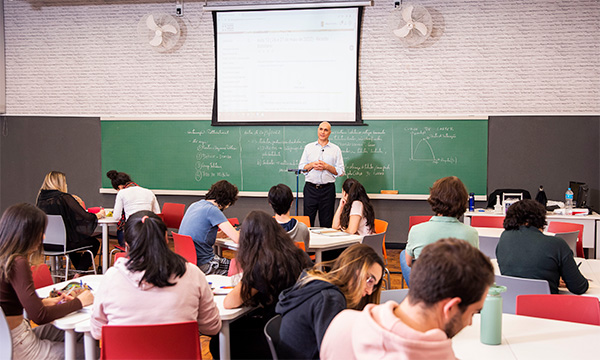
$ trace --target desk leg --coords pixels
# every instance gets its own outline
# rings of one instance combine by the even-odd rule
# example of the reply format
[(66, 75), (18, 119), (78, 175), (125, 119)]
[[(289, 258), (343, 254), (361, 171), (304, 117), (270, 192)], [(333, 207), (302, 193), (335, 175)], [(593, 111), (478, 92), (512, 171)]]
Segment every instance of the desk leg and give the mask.
[(230, 336), (229, 321), (223, 321), (221, 329), (219, 333), (219, 343), (220, 355), (220, 359), (227, 360), (231, 359), (230, 348)]
[(96, 350), (98, 347), (98, 342), (92, 337), (91, 332), (87, 331), (84, 334), (84, 339), (85, 359), (88, 360), (94, 360), (98, 359), (96, 352)]
[(222, 247), (219, 245), (215, 244), (215, 248), (216, 252), (215, 250), (216, 255), (220, 256), (221, 258), (222, 256)]
[(77, 357), (75, 356), (76, 348), (76, 335), (74, 329), (67, 329), (69, 330), (64, 330), (65, 350), (65, 360), (73, 360)]
[(109, 254), (108, 247), (108, 224), (101, 224), (102, 230), (102, 272), (105, 274), (108, 268), (108, 258)]

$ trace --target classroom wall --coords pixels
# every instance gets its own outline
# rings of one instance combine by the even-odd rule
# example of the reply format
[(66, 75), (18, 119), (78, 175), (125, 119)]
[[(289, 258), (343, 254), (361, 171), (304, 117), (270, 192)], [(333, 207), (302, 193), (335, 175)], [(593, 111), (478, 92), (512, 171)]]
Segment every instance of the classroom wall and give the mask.
[[(484, 114), (547, 114), (600, 113), (600, 2), (593, 0), (558, 1), (554, 0), (455, 1), (425, 0), (414, 2), (426, 7), (434, 17), (433, 37), (419, 47), (407, 48), (392, 36), (388, 21), (394, 1), (374, 0), (374, 6), (365, 7), (360, 58), (360, 80), (363, 114), (368, 118)], [(184, 115), (208, 118), (211, 113), (214, 78), (213, 30), (211, 14), (201, 12), (204, 1), (184, 1), (184, 17), (180, 18), (183, 42), (172, 53), (157, 53), (145, 45), (137, 34), (138, 21), (146, 14), (153, 12), (175, 13), (175, 1), (145, 0), (4, 0), (5, 12), (7, 114), (60, 115), (71, 114), (96, 116), (143, 115), (165, 116)], [(210, 5), (245, 3), (266, 3), (262, 0), (208, 1)]]

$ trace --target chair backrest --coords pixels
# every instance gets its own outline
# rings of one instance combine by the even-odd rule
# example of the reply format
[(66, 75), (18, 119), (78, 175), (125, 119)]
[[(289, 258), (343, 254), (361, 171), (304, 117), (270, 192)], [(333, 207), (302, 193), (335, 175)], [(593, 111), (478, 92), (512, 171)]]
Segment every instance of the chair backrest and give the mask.
[(264, 328), (264, 333), (270, 348), (271, 353), (273, 360), (278, 360), (278, 356), (276, 350), (276, 348), (279, 343), (280, 339), (279, 332), (282, 318), (281, 315), (277, 315), (270, 319), (266, 324)]
[(162, 217), (165, 224), (168, 228), (180, 229), (179, 228), (185, 212), (185, 204), (173, 203), (164, 203), (162, 209)]
[(66, 230), (63, 219), (60, 215), (47, 215), (48, 222), (45, 234), (44, 244), (55, 245), (59, 245), (64, 247), (64, 251), (66, 251)]
[(405, 299), (408, 294), (409, 289), (407, 288), (405, 289), (383, 290), (380, 295), (380, 303), (382, 304), (390, 300), (392, 300), (398, 303), (400, 303)]
[(502, 293), (503, 305), (503, 313), (514, 314), (516, 313), (516, 298), (518, 295), (535, 294), (550, 294), (550, 290), (548, 282), (545, 280), (523, 278), (500, 275), (495, 275), (495, 281), (497, 285), (507, 286), (507, 292)]
[(115, 253), (113, 261), (113, 265), (117, 260), (117, 259), (121, 258), (125, 258), (127, 257), (127, 253), (125, 252), (118, 252), (116, 253)]
[(547, 231), (554, 233), (562, 233), (566, 232), (579, 231), (575, 256), (580, 257), (584, 257), (583, 247), (582, 242), (583, 233), (584, 229), (584, 225), (580, 224), (565, 222), (551, 221), (548, 225)]
[(470, 226), (475, 227), (484, 227), (499, 228), (503, 228), (503, 224), (505, 217), (503, 216), (471, 216), (471, 222)]
[(36, 266), (31, 266), (31, 269), (35, 288), (37, 289), (54, 284), (53, 278), (49, 268), (46, 264), (40, 264)]
[(228, 220), (232, 226), (239, 226), (240, 224), (239, 219), (237, 218), (228, 218)]
[(600, 325), (600, 303), (596, 297), (573, 295), (551, 294), (553, 295), (519, 295), (516, 299), (516, 314), (535, 317), (595, 325)]
[(499, 241), (499, 237), (493, 237), (479, 236), (479, 248), (481, 252), (482, 252), (491, 259), (496, 259), (496, 255), (495, 253), (497, 245)]
[(572, 251), (574, 256), (577, 254), (577, 242), (579, 234), (579, 231), (571, 231), (573, 232), (569, 232), (555, 233), (555, 236), (562, 238), (569, 246)]
[(197, 256), (195, 246), (192, 237), (187, 235), (182, 235), (174, 232), (172, 233), (174, 244), (174, 252), (182, 256), (189, 262), (193, 264), (197, 265)]
[(383, 240), (385, 236), (385, 233), (381, 233), (379, 234), (375, 234), (365, 235), (363, 238), (362, 243), (370, 247), (383, 259), (383, 253), (382, 249), (383, 245)]
[[(378, 219), (374, 219), (374, 225), (375, 229), (374, 229), (376, 234), (383, 233), (387, 233), (388, 223), (386, 221)], [(385, 244), (385, 235), (384, 235), (382, 247), (383, 253), (383, 259), (387, 261), (387, 254)]]
[(293, 218), (300, 222), (304, 224), (308, 227), (311, 227), (310, 223), (310, 219), (309, 216), (290, 216), (290, 218)]
[(103, 325), (102, 330), (102, 340), (101, 359), (201, 359), (201, 348), (199, 338), (198, 322), (194, 321), (176, 323), (144, 325)]
[(0, 309), (0, 359), (12, 359), (12, 341), (11, 332), (9, 327), (4, 313), (1, 307)]
[(409, 219), (409, 230), (413, 226), (421, 223), (426, 222), (430, 220), (432, 216), (410, 216)]

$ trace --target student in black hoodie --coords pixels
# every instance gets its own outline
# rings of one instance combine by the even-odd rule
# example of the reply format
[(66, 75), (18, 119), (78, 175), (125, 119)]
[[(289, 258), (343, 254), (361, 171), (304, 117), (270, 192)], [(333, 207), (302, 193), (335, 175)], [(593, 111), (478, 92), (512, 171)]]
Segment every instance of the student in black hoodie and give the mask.
[(323, 273), (315, 268), (303, 273), (295, 285), (281, 293), (275, 311), (283, 316), (280, 329), (280, 341), (277, 351), (281, 358), (287, 358), (318, 359), (321, 342), (330, 322), (338, 313), (347, 308), (361, 310), (369, 303), (378, 303), (381, 289), (381, 282), (384, 265), (383, 261), (368, 245), (356, 244), (346, 249), (333, 263), (331, 270), (327, 273)]

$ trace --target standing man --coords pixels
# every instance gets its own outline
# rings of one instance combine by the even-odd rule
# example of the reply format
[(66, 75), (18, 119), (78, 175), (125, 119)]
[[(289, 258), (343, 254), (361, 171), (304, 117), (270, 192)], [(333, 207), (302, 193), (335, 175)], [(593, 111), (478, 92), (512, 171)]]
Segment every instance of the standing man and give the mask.
[(299, 168), (307, 170), (305, 186), (303, 191), (304, 197), (304, 215), (309, 216), (311, 225), (314, 226), (317, 211), (319, 215), (319, 225), (322, 227), (331, 227), (334, 214), (336, 190), (335, 189), (335, 181), (336, 177), (345, 175), (344, 164), (341, 151), (339, 147), (328, 140), (331, 133), (331, 125), (327, 122), (323, 122), (319, 125), (318, 132), (318, 140), (306, 145), (299, 164)]

